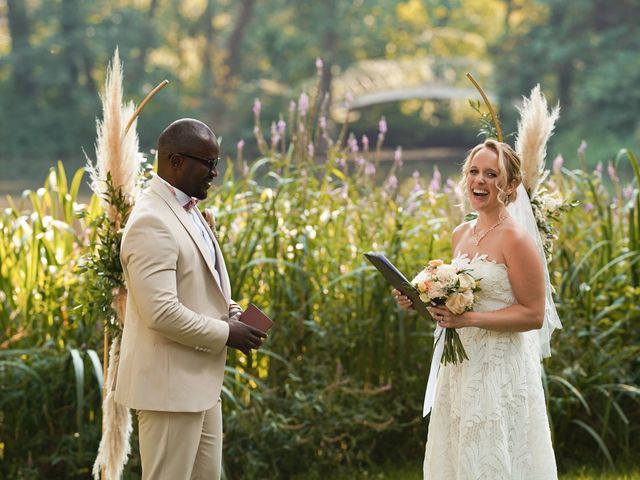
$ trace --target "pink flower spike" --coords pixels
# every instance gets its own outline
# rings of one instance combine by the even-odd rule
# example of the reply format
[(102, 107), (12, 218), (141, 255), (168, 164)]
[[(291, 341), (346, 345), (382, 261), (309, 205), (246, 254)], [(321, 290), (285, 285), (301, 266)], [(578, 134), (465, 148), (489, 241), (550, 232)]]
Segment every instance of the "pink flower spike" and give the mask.
[(258, 116), (260, 114), (261, 108), (261, 103), (259, 99), (257, 97), (255, 100), (254, 98), (253, 108), (252, 108), (254, 115)]
[(279, 120), (277, 125), (278, 127), (278, 133), (282, 136), (284, 136), (286, 129), (286, 123), (283, 119)]
[(322, 74), (323, 66), (323, 62), (321, 58), (316, 58), (315, 65), (317, 70), (317, 74), (320, 76)]
[(355, 153), (359, 151), (359, 148), (357, 140), (353, 134), (350, 134), (349, 138), (348, 139), (348, 144), (350, 149), (352, 153)]
[(300, 114), (300, 115), (304, 117), (307, 113), (309, 106), (309, 99), (308, 95), (304, 92), (300, 95), (298, 103), (298, 107)]
[(403, 165), (402, 154), (402, 147), (400, 146), (398, 146), (395, 151), (394, 154), (394, 161), (399, 167)]
[(441, 187), (441, 175), (439, 170), (437, 166), (434, 167), (434, 171), (430, 185), (430, 189), (434, 192), (436, 193), (440, 191)]
[(633, 196), (634, 190), (633, 186), (630, 184), (623, 189), (622, 193), (625, 200), (631, 200), (632, 196)]
[(564, 163), (564, 159), (562, 155), (558, 154), (555, 158), (553, 162), (553, 171), (556, 175), (560, 173)]
[(289, 110), (291, 113), (295, 112), (296, 108), (296, 102), (292, 100), (291, 99), (289, 106)]
[(587, 142), (584, 140), (582, 140), (578, 149), (578, 154), (582, 156), (585, 154), (587, 147)]
[(380, 119), (379, 124), (379, 132), (381, 135), (385, 135), (387, 132), (387, 123), (385, 118), (384, 116)]
[(362, 139), (361, 140), (363, 147), (364, 150), (367, 151), (369, 146), (369, 140), (367, 136), (368, 135), (362, 135)]
[(327, 126), (327, 120), (325, 116), (320, 116), (319, 119), (319, 125), (322, 130), (326, 130)]
[(602, 178), (603, 166), (602, 162), (598, 162), (594, 171), (594, 175), (598, 178)]
[(242, 151), (244, 147), (245, 143), (246, 142), (242, 139), (237, 142), (237, 149), (238, 151)]
[(613, 182), (617, 182), (618, 180), (615, 167), (614, 167), (612, 163), (610, 162), (608, 165), (608, 174), (610, 178)]
[(370, 162), (367, 162), (365, 166), (365, 170), (364, 171), (365, 175), (370, 176), (374, 175), (376, 171), (376, 168), (374, 164)]

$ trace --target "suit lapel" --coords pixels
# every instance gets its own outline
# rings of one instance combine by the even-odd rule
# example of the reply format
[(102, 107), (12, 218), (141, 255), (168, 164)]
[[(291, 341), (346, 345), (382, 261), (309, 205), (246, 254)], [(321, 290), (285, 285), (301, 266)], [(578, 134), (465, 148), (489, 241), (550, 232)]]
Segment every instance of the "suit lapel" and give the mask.
[[(228, 303), (230, 299), (230, 291), (228, 278), (220, 250), (216, 241), (216, 260), (221, 267), (219, 272), (217, 272), (203, 238), (191, 216), (178, 202), (173, 194), (162, 182), (162, 181), (154, 176), (150, 182), (150, 187), (152, 191), (161, 197), (189, 234), (197, 247), (212, 275), (214, 282)], [(220, 283), (216, 282), (218, 274), (220, 278)], [(227, 287), (225, 292), (225, 282)]]
[(215, 248), (216, 260), (215, 268), (218, 270), (221, 285), (220, 286), (226, 298), (229, 302), (231, 298), (230, 283), (226, 266), (219, 243), (210, 228), (200, 211), (196, 209), (197, 214), (204, 226), (206, 224), (206, 232), (213, 243)]

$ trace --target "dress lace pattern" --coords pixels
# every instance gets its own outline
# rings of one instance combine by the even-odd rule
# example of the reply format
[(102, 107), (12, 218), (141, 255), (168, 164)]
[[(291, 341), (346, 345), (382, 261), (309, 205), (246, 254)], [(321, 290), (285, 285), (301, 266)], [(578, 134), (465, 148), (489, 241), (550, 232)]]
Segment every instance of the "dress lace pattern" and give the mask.
[[(457, 330), (470, 360), (454, 365), (441, 366), (438, 376), (435, 402), (430, 419), (424, 464), (424, 480), (498, 480), (502, 479), (533, 480), (558, 479), (541, 378), (541, 368), (536, 331), (520, 333), (492, 331), (469, 327)], [(472, 259), (465, 255), (454, 258), (453, 264), (473, 269), (474, 277), (482, 279), (474, 310), (483, 312), (502, 309), (515, 303), (506, 266), (487, 259), (486, 255), (477, 256)]]

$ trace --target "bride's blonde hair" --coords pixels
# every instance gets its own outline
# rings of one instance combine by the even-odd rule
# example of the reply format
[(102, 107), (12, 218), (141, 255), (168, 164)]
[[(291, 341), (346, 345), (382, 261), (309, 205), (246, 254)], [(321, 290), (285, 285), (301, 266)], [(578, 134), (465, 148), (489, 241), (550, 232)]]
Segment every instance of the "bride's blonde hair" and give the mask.
[(462, 183), (466, 182), (471, 165), (473, 159), (480, 150), (486, 148), (496, 153), (498, 160), (498, 166), (499, 172), (497, 181), (498, 195), (498, 200), (506, 206), (515, 200), (517, 195), (515, 187), (510, 194), (505, 189), (514, 182), (516, 188), (522, 181), (521, 161), (518, 155), (508, 144), (492, 139), (487, 139), (486, 141), (477, 145), (470, 151), (465, 160), (462, 169), (463, 176)]

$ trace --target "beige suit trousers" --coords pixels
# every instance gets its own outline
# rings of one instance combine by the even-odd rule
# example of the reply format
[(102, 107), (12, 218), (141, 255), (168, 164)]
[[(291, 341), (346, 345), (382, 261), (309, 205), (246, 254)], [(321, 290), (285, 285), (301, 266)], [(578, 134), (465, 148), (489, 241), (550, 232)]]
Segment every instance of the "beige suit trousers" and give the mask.
[(167, 412), (144, 410), (138, 410), (139, 439), (142, 468), (142, 480), (219, 480), (221, 473), (222, 445), (222, 419), (221, 404), (219, 400), (211, 409), (201, 412)]

